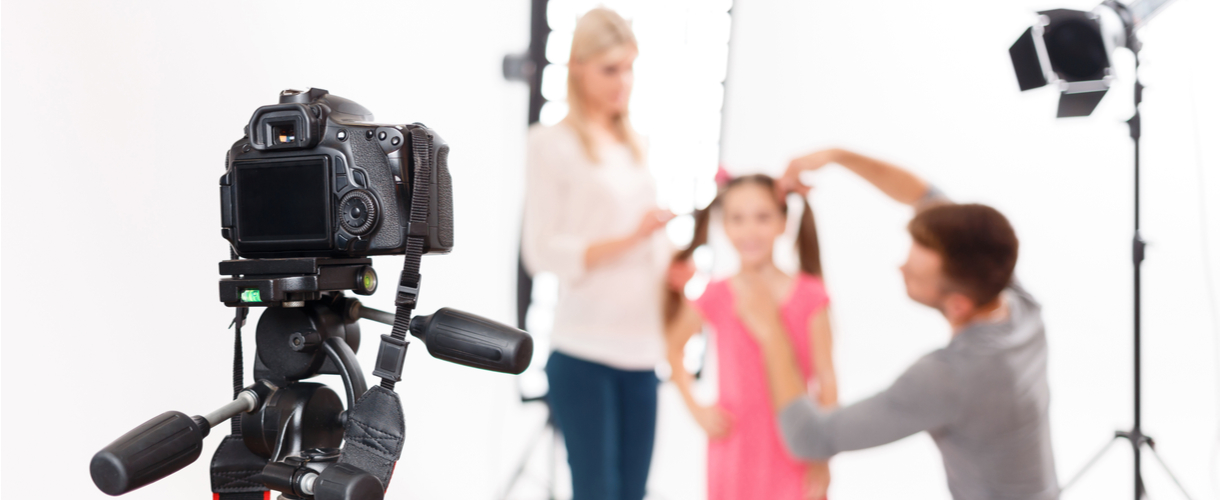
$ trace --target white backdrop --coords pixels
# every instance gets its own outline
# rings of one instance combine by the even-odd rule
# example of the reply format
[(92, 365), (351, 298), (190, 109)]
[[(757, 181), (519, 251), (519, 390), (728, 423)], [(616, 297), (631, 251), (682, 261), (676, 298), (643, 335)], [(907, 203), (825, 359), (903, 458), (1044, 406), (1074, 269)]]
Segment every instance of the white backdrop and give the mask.
[[(99, 2), (5, 2), (3, 28), (3, 325), (2, 494), (17, 499), (51, 491), (57, 496), (102, 498), (88, 478), (87, 461), (96, 450), (141, 421), (168, 409), (202, 414), (230, 398), (231, 312), (216, 301), (216, 262), (227, 257), (215, 207), (222, 156), (257, 106), (272, 103), (281, 88), (320, 86), (361, 103), (386, 122), (421, 121), (437, 129), (452, 145), (458, 241), (451, 256), (426, 258), (422, 312), (449, 305), (511, 322), (525, 115), (525, 88), (499, 78), (500, 56), (527, 46), (528, 2), (259, 3)], [(1122, 121), (1130, 114), (1129, 80), (1121, 80), (1092, 118), (1054, 121), (1055, 91), (1019, 94), (1005, 52), (1037, 9), (1061, 6), (1088, 9), (1090, 2), (740, 1), (735, 9), (726, 117), (725, 160), (732, 170), (777, 172), (792, 155), (826, 145), (850, 146), (912, 167), (961, 200), (991, 203), (1010, 216), (1023, 242), (1019, 274), (1044, 304), (1050, 340), (1053, 432), (1060, 476), (1063, 481), (1119, 428), (1130, 426), (1130, 147)], [(1145, 427), (1195, 497), (1211, 495), (1208, 470), (1217, 431), (1216, 347), (1204, 283), (1201, 193), (1208, 194), (1213, 273), (1220, 246), (1220, 102), (1215, 95), (1217, 42), (1204, 36), (1220, 9), (1205, 0), (1179, 0), (1145, 30), (1145, 236), (1151, 243), (1146, 273)], [(902, 228), (909, 214), (838, 168), (814, 175), (827, 278), (833, 300), (842, 398), (849, 403), (882, 388), (916, 357), (948, 341), (943, 320), (906, 300), (897, 271), (907, 244)], [(407, 407), (408, 443), (389, 498), (491, 498), (541, 415), (518, 407), (514, 379), (433, 360), (414, 346), (400, 390)], [(836, 457), (832, 495), (838, 498), (948, 498), (938, 454), (922, 435), (890, 446)], [(663, 386), (659, 438), (650, 493), (653, 498), (699, 498), (703, 492), (702, 440), (670, 386)], [(1065, 499), (1129, 495), (1129, 450), (1117, 449)], [(127, 498), (182, 498), (208, 494), (206, 461), (224, 429), (208, 438), (202, 462)], [(1149, 464), (1148, 485), (1157, 498), (1175, 498), (1165, 477)], [(389, 282), (402, 264), (400, 258), (378, 258), (378, 269)], [(422, 72), (404, 65), (408, 44), (428, 48), (412, 56)], [(390, 309), (392, 296), (385, 290), (365, 302)], [(370, 367), (376, 343), (367, 339), (360, 360)], [(253, 317), (246, 341), (247, 370), (253, 353)], [(389, 329), (369, 324), (364, 337), (372, 340)], [(1130, 78), (1130, 60), (1119, 63), (1120, 77)]]

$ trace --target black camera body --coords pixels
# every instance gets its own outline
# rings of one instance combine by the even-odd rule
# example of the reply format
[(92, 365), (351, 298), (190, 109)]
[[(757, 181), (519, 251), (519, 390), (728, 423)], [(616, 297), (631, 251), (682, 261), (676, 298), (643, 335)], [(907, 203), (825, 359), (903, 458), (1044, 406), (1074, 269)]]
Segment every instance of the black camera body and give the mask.
[[(278, 104), (257, 108), (246, 128), (244, 137), (233, 144), (226, 157), (226, 173), (220, 178), (222, 233), (240, 258), (353, 257), (406, 253), (407, 235), (424, 236), (424, 253), (448, 253), (453, 247), (452, 186), (447, 166), (448, 146), (440, 136), (422, 124), (386, 125), (373, 123), (372, 113), (361, 105), (318, 88), (305, 91), (284, 90)], [(416, 212), (427, 214), (426, 221), (413, 223), (408, 219), (413, 203), (419, 208)], [(421, 181), (429, 188), (418, 192), (412, 188)], [(425, 193), (419, 200), (413, 199), (416, 192)]]

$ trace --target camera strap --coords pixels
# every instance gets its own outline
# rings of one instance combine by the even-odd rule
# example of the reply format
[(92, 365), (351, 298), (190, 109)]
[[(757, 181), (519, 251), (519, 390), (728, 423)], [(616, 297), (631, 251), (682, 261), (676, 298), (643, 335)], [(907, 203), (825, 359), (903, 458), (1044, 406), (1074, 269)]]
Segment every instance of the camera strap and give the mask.
[(434, 158), (432, 139), (422, 127), (410, 128), (414, 170), (410, 172), (411, 200), (408, 217), (406, 251), (395, 302), (396, 312), (390, 335), (382, 335), (373, 375), (381, 378), (381, 384), (369, 389), (349, 412), (344, 435), (345, 443), (338, 462), (352, 465), (377, 477), (387, 489), (396, 463), (400, 458), (405, 436), (405, 426), (401, 401), (394, 389), (396, 382), (400, 381), (405, 359), (411, 316), (416, 305), (421, 282), (420, 265), (428, 232), (427, 218)]
[[(266, 498), (267, 489), (257, 478), (268, 460), (251, 452), (243, 443), (239, 415), (231, 419), (231, 433), (223, 439), (213, 456), (210, 467), (211, 485), (216, 500), (262, 500)], [(235, 311), (235, 315), (232, 327), (235, 333), (234, 346), (233, 373), (234, 399), (244, 389), (243, 353), (241, 332), (249, 311), (247, 307), (237, 307)]]
[(428, 234), (428, 201), (432, 194), (429, 179), (433, 177), (432, 139), (422, 127), (410, 129), (414, 169), (410, 173), (409, 181), (412, 189), (408, 220), (406, 249), (403, 267), (395, 300), (396, 308), (395, 318), (390, 336), (382, 336), (376, 365), (373, 374), (382, 379), (381, 387), (392, 391), (396, 382), (400, 380), (406, 352), (406, 337), (409, 331), (412, 311), (416, 305), (421, 283), (420, 267), (421, 259), (425, 251), (425, 241)]

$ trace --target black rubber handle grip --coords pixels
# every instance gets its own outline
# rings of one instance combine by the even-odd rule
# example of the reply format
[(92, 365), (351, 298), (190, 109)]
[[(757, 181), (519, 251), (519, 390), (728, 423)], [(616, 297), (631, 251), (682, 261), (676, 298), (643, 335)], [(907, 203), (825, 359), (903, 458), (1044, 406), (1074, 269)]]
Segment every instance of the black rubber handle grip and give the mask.
[(343, 462), (327, 467), (319, 476), (315, 483), (315, 500), (383, 500), (385, 489), (380, 481), (375, 476), (352, 465)]
[(417, 316), (411, 320), (410, 327), (412, 335), (423, 340), (429, 352), (433, 357), (472, 367), (513, 374), (519, 374), (529, 367), (533, 353), (533, 342), (529, 334), (516, 328), (472, 314), (448, 308), (443, 308), (428, 316)]
[(95, 485), (104, 493), (115, 496), (129, 492), (168, 476), (195, 461), (201, 455), (204, 428), (192, 418), (180, 412), (168, 411), (150, 420), (122, 436), (94, 455), (90, 465), (90, 472)]

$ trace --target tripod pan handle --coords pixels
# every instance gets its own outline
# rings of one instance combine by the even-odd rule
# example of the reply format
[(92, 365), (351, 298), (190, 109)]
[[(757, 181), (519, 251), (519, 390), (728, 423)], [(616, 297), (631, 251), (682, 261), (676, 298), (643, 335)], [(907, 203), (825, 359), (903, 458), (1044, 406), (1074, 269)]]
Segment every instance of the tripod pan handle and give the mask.
[(95, 485), (106, 494), (116, 496), (129, 492), (168, 476), (194, 462), (201, 454), (203, 439), (207, 429), (194, 419), (180, 412), (170, 411), (157, 416), (125, 434), (94, 455), (90, 465), (90, 472)]
[(449, 308), (443, 308), (431, 315), (414, 317), (410, 323), (410, 331), (412, 335), (423, 340), (429, 352), (433, 357), (472, 367), (505, 373), (520, 374), (529, 366), (533, 351), (533, 341), (528, 333), (504, 324), (469, 313)]

